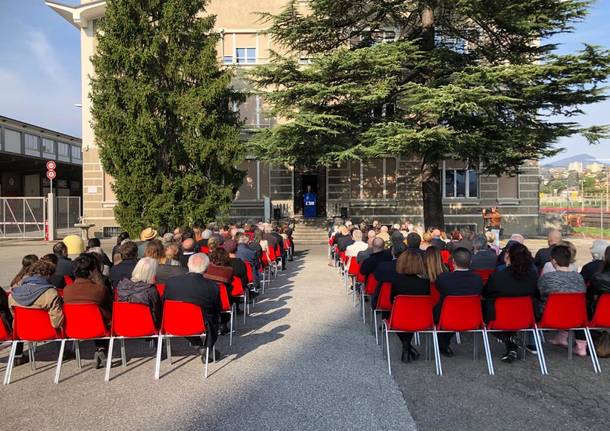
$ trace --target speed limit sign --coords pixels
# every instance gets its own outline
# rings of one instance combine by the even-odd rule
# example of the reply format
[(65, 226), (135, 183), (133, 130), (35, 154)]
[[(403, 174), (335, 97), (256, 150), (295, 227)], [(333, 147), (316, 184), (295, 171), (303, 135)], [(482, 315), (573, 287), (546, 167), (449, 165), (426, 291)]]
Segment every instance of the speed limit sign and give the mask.
[(49, 170), (48, 172), (47, 170), (46, 176), (48, 179), (52, 181), (56, 176), (57, 175), (55, 171), (53, 170)]
[(51, 171), (56, 169), (56, 162), (51, 160), (52, 161), (47, 161), (46, 166), (47, 170)]

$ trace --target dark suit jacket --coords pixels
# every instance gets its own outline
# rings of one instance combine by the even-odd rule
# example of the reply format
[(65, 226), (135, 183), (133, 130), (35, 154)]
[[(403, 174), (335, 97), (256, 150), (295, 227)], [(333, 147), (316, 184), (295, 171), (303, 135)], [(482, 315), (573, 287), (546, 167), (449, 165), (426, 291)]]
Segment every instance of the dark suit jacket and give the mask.
[(483, 270), (488, 270), (496, 269), (497, 263), (497, 256), (495, 252), (489, 249), (485, 250), (481, 250), (472, 256), (471, 265), (471, 269), (476, 270), (476, 269)]
[(188, 272), (187, 269), (181, 266), (164, 264), (157, 267), (156, 278), (157, 283), (165, 283), (169, 278), (177, 276), (184, 275)]
[(552, 247), (547, 247), (538, 250), (535, 256), (535, 258), (534, 262), (539, 271), (541, 271), (544, 265), (551, 260), (551, 254), (550, 256), (551, 248)]
[(431, 245), (436, 247), (440, 250), (444, 250), (447, 249), (447, 245), (444, 241), (439, 238), (433, 238), (430, 242)]
[(361, 266), (360, 271), (365, 277), (370, 274), (374, 273), (379, 263), (386, 261), (392, 261), (391, 255), (388, 255), (385, 251), (381, 251), (372, 254), (367, 258), (364, 261)]
[(440, 294), (440, 298), (434, 309), (434, 318), (436, 322), (438, 322), (443, 302), (447, 296), (457, 296), (480, 295), (483, 289), (483, 283), (481, 277), (472, 271), (468, 270), (466, 271), (458, 271), (442, 273), (437, 277), (436, 286)]
[(181, 266), (185, 268), (188, 268), (188, 262), (189, 258), (196, 252), (190, 251), (186, 252), (184, 252), (180, 254), (179, 259)]
[(67, 275), (74, 279), (74, 276), (72, 260), (66, 257), (61, 256), (57, 254), (58, 262), (56, 267), (55, 274), (63, 278), (63, 276)]
[(116, 287), (118, 283), (125, 278), (131, 279), (132, 273), (137, 263), (137, 259), (127, 259), (122, 261), (117, 265), (113, 266), (110, 270), (110, 276), (111, 282), (113, 287)]
[(344, 252), (348, 246), (354, 243), (355, 242), (353, 238), (352, 237), (348, 235), (349, 236), (341, 236), (341, 237), (337, 239), (337, 245), (339, 250)]
[(374, 294), (372, 295), (371, 302), (372, 306), (375, 307), (381, 291), (381, 287), (384, 282), (388, 282), (393, 283), (398, 275), (396, 271), (396, 260), (387, 260), (379, 262), (373, 274), (378, 283), (377, 284)]
[(537, 283), (538, 279), (536, 271), (532, 269), (531, 273), (526, 277), (518, 280), (514, 275), (510, 267), (508, 267), (500, 271), (493, 273), (488, 280), (483, 290), (484, 304), (484, 315), (487, 321), (495, 319), (495, 299), (499, 297), (507, 297), (534, 296), (537, 292)]
[(218, 324), (221, 308), (219, 289), (215, 282), (205, 279), (202, 274), (190, 273), (183, 275), (169, 278), (166, 283), (166, 288), (164, 292), (164, 300), (172, 300), (186, 302), (198, 305), (202, 310), (207, 330), (206, 345), (209, 347), (213, 346), (218, 336)]
[(265, 233), (263, 236), (263, 240), (266, 240), (268, 243), (269, 247), (275, 248), (278, 244), (278, 238), (274, 235), (271, 233)]

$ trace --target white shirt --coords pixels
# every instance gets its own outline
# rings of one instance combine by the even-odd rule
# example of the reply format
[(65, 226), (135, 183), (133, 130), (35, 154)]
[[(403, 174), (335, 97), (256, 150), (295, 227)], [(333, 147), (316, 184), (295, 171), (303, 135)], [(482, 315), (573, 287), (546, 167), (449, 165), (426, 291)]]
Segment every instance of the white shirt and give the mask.
[(347, 247), (346, 250), (346, 256), (349, 257), (356, 257), (359, 252), (367, 249), (368, 248), (368, 244), (366, 242), (362, 241), (357, 241)]

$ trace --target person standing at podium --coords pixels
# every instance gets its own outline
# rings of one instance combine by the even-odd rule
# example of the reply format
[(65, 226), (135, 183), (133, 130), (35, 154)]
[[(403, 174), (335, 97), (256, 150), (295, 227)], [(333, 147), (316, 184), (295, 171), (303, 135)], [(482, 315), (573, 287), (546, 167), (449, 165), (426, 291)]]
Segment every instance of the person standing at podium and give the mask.
[(304, 218), (315, 218), (317, 215), (317, 196), (312, 190), (311, 185), (307, 185), (307, 192), (303, 195), (304, 203)]

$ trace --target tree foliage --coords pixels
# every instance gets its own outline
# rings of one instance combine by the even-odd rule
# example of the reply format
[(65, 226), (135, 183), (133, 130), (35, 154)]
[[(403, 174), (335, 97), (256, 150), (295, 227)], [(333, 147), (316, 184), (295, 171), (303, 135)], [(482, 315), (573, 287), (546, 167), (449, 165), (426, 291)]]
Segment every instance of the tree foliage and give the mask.
[[(415, 159), (420, 163), (425, 225), (443, 226), (443, 215), (439, 164), (446, 158), (465, 160), (489, 174), (516, 173), (525, 161), (552, 155), (557, 151), (551, 145), (560, 138), (580, 133), (595, 143), (608, 132), (605, 126), (582, 128), (574, 117), (582, 113), (581, 106), (601, 101), (606, 97), (600, 85), (610, 73), (610, 56), (607, 50), (586, 44), (579, 53), (556, 55), (557, 46), (547, 41), (551, 35), (572, 30), (572, 25), (586, 16), (590, 1), (518, 0), (310, 0), (307, 11), (296, 1), (290, 1), (279, 15), (264, 15), (270, 22), (270, 33), (286, 54), (273, 53), (270, 64), (257, 68), (252, 77), (266, 96), (275, 113), (289, 120), (259, 134), (251, 142), (252, 148), (259, 156), (270, 161), (312, 165), (328, 165), (346, 160), (396, 155)], [(311, 63), (305, 67), (299, 63), (299, 58), (309, 58)]]
[(219, 36), (212, 32), (215, 16), (205, 16), (206, 0), (108, 0), (105, 16), (99, 24), (97, 52), (92, 59), (96, 74), (92, 79), (93, 125), (103, 167), (114, 179), (113, 187), (118, 203), (115, 207), (115, 216), (122, 227), (133, 233), (146, 226), (169, 227), (208, 221), (227, 211), (242, 178), (242, 172), (235, 167), (243, 153), (238, 118), (231, 106), (243, 97), (230, 87), (231, 74), (218, 65), (216, 46)]

